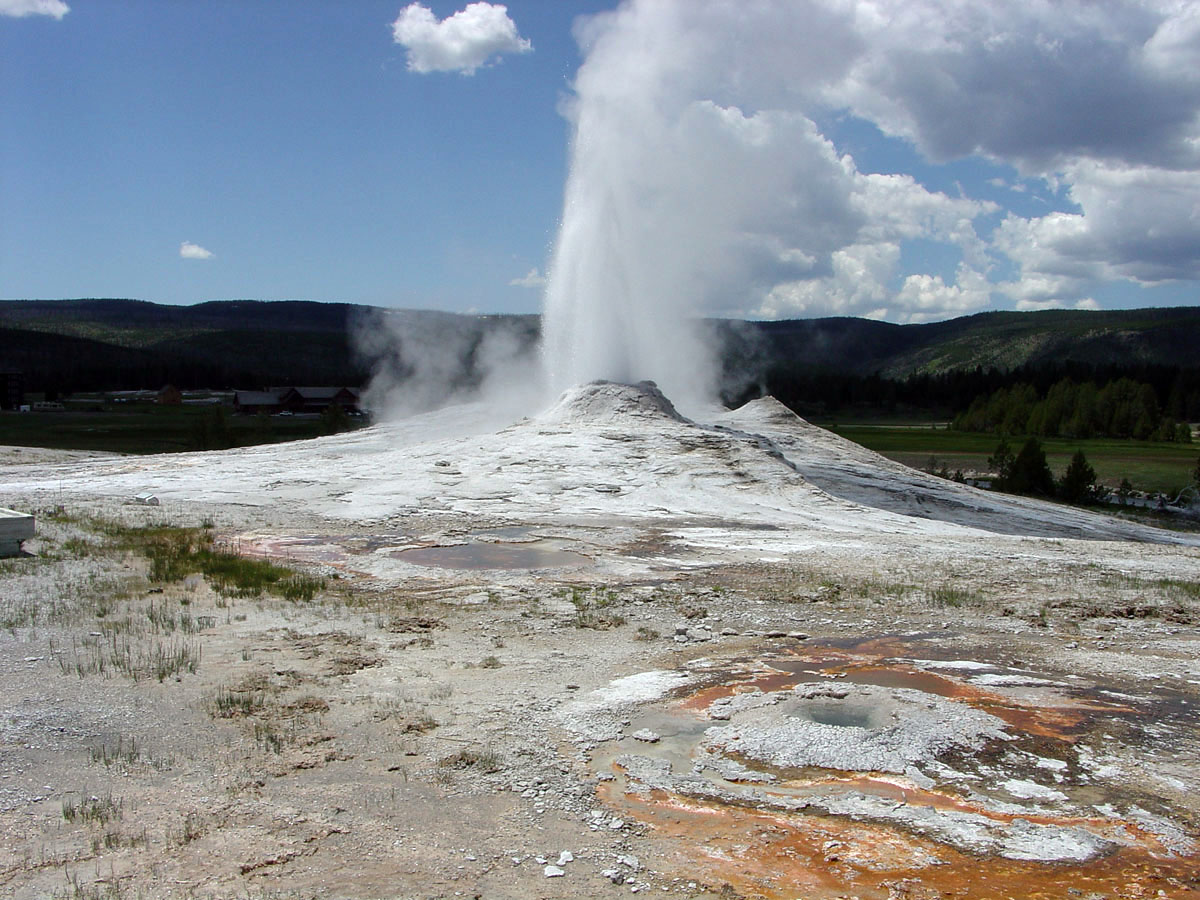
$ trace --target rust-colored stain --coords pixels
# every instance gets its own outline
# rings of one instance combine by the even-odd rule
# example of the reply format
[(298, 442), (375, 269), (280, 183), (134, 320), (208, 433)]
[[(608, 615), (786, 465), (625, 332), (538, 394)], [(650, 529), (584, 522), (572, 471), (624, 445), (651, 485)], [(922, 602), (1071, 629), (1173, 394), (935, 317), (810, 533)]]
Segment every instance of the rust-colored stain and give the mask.
[(948, 675), (931, 672), (901, 663), (887, 664), (884, 659), (913, 654), (913, 646), (893, 640), (878, 639), (864, 642), (850, 650), (819, 648), (760, 661), (721, 683), (702, 688), (684, 699), (681, 704), (684, 709), (703, 711), (717, 699), (756, 690), (764, 693), (791, 689), (800, 683), (828, 679), (844, 679), (849, 682), (917, 690), (961, 702), (996, 716), (1017, 730), (1033, 735), (1073, 743), (1088, 720), (1096, 714), (1137, 714), (1137, 709), (1124, 705), (1064, 696), (1054, 704), (1024, 704), (996, 691), (972, 685)]
[(1022, 704), (996, 692), (968, 684), (952, 678), (903, 665), (890, 666), (868, 665), (849, 666), (844, 670), (848, 680), (915, 689), (965, 703), (996, 716), (1018, 730), (1035, 735), (1073, 743), (1091, 714), (1131, 714), (1136, 711), (1129, 706), (1077, 699), (1063, 700), (1064, 705), (1050, 706)]
[(341, 544), (336, 536), (268, 536), (242, 535), (223, 541), (224, 545), (240, 555), (253, 558), (320, 563), (336, 568), (349, 574), (367, 576), (365, 572), (352, 567), (355, 556), (361, 555)]
[[(866, 821), (809, 810), (789, 814), (747, 802), (724, 803), (660, 790), (626, 792), (623, 777), (600, 787), (601, 798), (623, 807), (676, 849), (665, 867), (706, 880), (715, 890), (728, 883), (741, 896), (783, 900), (859, 897), (863, 900), (932, 900), (946, 897), (976, 900), (1069, 900), (1073, 898), (1200, 900), (1200, 856), (1175, 854), (1159, 837), (1130, 820), (1088, 816), (1089, 807), (1059, 816), (1036, 810), (1013, 812), (965, 797), (952, 787), (921, 789), (905, 778), (876, 773), (805, 770), (775, 773), (782, 779), (758, 789), (761, 797), (855, 792), (954, 814), (980, 815), (1002, 826), (1022, 820), (1031, 824), (1083, 829), (1112, 841), (1118, 849), (1086, 862), (1038, 862), (972, 854), (890, 822)], [(929, 671), (906, 660), (924, 658), (920, 641), (880, 638), (855, 643), (812, 645), (733, 660), (726, 668), (697, 674), (712, 681), (676, 701), (679, 707), (701, 714), (717, 700), (752, 691), (785, 691), (803, 683), (856, 683), (917, 690), (966, 704), (1002, 719), (1016, 735), (1073, 745), (1110, 716), (1146, 716), (1147, 710), (1096, 698), (1096, 693), (1060, 683), (1018, 685), (1015, 690), (969, 683), (976, 670)], [(997, 664), (996, 671), (1020, 672)]]
[[(677, 844), (673, 864), (694, 879), (698, 874), (714, 888), (727, 883), (742, 895), (778, 900), (838, 898), (853, 894), (865, 900), (905, 898), (963, 898), (967, 900), (1065, 900), (1072, 897), (1141, 898), (1167, 897), (1176, 900), (1200, 900), (1200, 859), (1165, 855), (1155, 843), (1122, 848), (1107, 856), (1083, 864), (1049, 864), (970, 855), (893, 827), (825, 816), (787, 815), (685, 799), (661, 791), (617, 796), (621, 789), (608, 786), (606, 800), (623, 805), (660, 836)], [(1080, 821), (1044, 819), (1068, 824)]]

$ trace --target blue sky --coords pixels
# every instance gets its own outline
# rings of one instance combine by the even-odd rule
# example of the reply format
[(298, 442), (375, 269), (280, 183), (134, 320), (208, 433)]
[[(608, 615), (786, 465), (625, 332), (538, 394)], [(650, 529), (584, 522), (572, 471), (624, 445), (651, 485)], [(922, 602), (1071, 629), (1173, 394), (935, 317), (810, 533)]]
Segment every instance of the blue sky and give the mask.
[[(571, 31), (576, 17), (617, 7), (603, 0), (511, 0), (503, 13), (483, 3), (456, 34), (443, 27), (466, 3), (428, 2), (426, 12), (398, 2), (136, 0), (0, 0), (0, 298), (112, 296), (179, 304), (233, 298), (304, 299), (479, 312), (537, 312), (563, 206), (571, 123), (563, 110), (584, 57)], [(740, 266), (723, 273), (754, 289), (726, 288), (701, 311), (764, 317), (845, 314), (918, 322), (987, 309), (1171, 305), (1200, 301), (1200, 183), (1196, 115), (1200, 108), (1200, 16), (1115, 1), (1112, 20), (1096, 25), (1069, 3), (1043, 6), (1011, 22), (962, 21), (957, 53), (904, 57), (902, 21), (875, 30), (860, 13), (852, 27), (831, 19), (829, 31), (797, 39), (850, 47), (845, 79), (785, 54), (775, 70), (813, 90), (738, 94), (704, 79), (683, 78), (691, 102), (713, 99), (751, 123), (777, 107), (815, 127), (810, 164), (784, 158), (807, 226), (779, 228), (787, 248), (766, 272)], [(625, 48), (641, 33), (680, 47), (722, 22), (691, 13), (711, 4), (688, 0), (665, 25), (626, 16)], [(980, 51), (993, 28), (1011, 39), (1012, 52)], [(1103, 114), (1079, 114), (1086, 89), (1098, 95)], [(661, 188), (695, 196), (696, 183), (674, 184), (668, 167)], [(618, 49), (616, 66), (591, 65), (611, 83), (624, 75)], [(823, 166), (835, 157), (849, 174), (842, 185)], [(955, 78), (961, 97), (926, 87)], [(648, 173), (659, 161), (632, 141)], [(655, 73), (622, 89), (653, 89)], [(714, 235), (754, 218), (744, 210)], [(739, 59), (723, 56), (719, 65), (741, 73)], [(1098, 57), (1112, 77), (1085, 70)], [(1037, 100), (1020, 86), (1036, 75)], [(740, 4), (712, 3), (724, 14)]]

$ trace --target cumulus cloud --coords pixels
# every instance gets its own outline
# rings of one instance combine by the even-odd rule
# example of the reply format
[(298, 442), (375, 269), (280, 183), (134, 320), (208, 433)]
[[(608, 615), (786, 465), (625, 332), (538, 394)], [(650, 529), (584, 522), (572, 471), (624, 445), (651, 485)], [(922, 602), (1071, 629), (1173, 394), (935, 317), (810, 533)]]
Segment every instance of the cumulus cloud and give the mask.
[(1061, 2), (944, 4), (933, 0), (874, 0), (857, 4), (859, 32), (865, 49), (850, 65), (849, 76), (825, 87), (826, 102), (846, 107), (892, 134), (911, 140), (929, 159), (941, 161), (975, 154), (1013, 165), (1026, 177), (1064, 191), (1075, 208), (1038, 217), (1006, 216), (990, 249), (1015, 264), (1020, 275), (999, 287), (1022, 308), (1092, 302), (1090, 292), (1102, 281), (1123, 280), (1144, 284), (1200, 278), (1200, 35), (1200, 9), (1193, 4), (1154, 0), (1115, 0), (1109, 3)]
[(539, 289), (545, 286), (547, 279), (541, 273), (537, 267), (533, 267), (523, 276), (510, 280), (508, 285), (519, 287), (534, 289)]
[[(696, 315), (860, 315), (902, 321), (926, 321), (981, 310), (999, 302), (1021, 307), (1092, 306), (1103, 282), (1200, 280), (1200, 6), (1175, 0), (1055, 0), (952, 2), (948, 0), (710, 0), (626, 0), (615, 9), (581, 21), (576, 34), (585, 57), (563, 109), (574, 130), (562, 225), (549, 272), (546, 305), (547, 358), (557, 383), (597, 377), (703, 380), (688, 365), (703, 357), (681, 323)], [(934, 163), (974, 156), (1004, 167), (990, 185), (1047, 205), (1045, 215), (1003, 210), (960, 186), (945, 194), (908, 175), (864, 171), (818, 124), (850, 116), (872, 123)], [(923, 268), (919, 248), (938, 247)]]
[(1200, 278), (1200, 173), (1143, 167), (1115, 166), (1086, 160), (1066, 168), (1070, 199), (1080, 208), (1079, 214), (1057, 213), (1029, 220), (1008, 217), (996, 241), (1008, 254), (1032, 271), (1086, 275), (1102, 278), (1126, 278), (1146, 282)]
[(1063, 176), (1070, 185), (1068, 195), (1080, 212), (1055, 212), (1032, 219), (1008, 214), (993, 238), (996, 248), (1019, 266), (1020, 277), (1001, 286), (1004, 292), (1022, 304), (1084, 299), (1098, 282), (1121, 280), (1144, 284), (1200, 279), (1200, 171), (1176, 171), (1143, 166), (1116, 166), (1089, 160), (1067, 167)]
[(180, 246), (179, 253), (180, 257), (184, 259), (205, 260), (213, 258), (214, 254), (210, 251), (199, 245), (189, 241), (183, 241)]
[(481, 2), (470, 3), (462, 10), (440, 21), (427, 6), (414, 2), (402, 10), (392, 26), (394, 41), (406, 48), (409, 70), (420, 73), (456, 71), (469, 76), (493, 58), (505, 54), (530, 52), (533, 44), (520, 36), (516, 24), (508, 15), (504, 5)]
[(34, 15), (45, 15), (60, 20), (70, 11), (69, 6), (61, 0), (0, 0), (0, 16), (17, 17), (22, 17)]
[(1197, 16), (1192, 4), (1139, 0), (1113, 0), (1099, 5), (1076, 0), (1037, 0), (1019, 5), (997, 0), (960, 4), (926, 0), (866, 0), (858, 3), (858, 27), (865, 46), (847, 78), (829, 86), (825, 96), (892, 132), (912, 139), (931, 159), (944, 160), (980, 153), (1019, 163), (1034, 173), (1079, 156), (1138, 163), (1195, 165), (1196, 114), (1200, 98), (1200, 79), (1195, 76)]

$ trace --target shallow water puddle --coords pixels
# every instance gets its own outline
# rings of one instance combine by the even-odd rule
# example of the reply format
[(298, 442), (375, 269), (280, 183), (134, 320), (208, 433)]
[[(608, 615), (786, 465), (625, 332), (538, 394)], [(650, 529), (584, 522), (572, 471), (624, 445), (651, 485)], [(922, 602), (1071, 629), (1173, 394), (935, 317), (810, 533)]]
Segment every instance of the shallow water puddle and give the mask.
[(590, 566), (594, 562), (584, 554), (563, 548), (556, 541), (531, 538), (530, 529), (523, 527), (502, 527), (479, 532), (479, 540), (457, 544), (412, 547), (412, 539), (400, 534), (375, 535), (326, 534), (322, 535), (279, 535), (245, 534), (228, 541), (236, 551), (245, 555), (347, 567), (362, 557), (379, 552), (393, 559), (416, 565), (454, 570), (523, 569)]
[[(1194, 727), (1191, 708), (1166, 692), (1111, 699), (1112, 686), (1066, 679), (986, 660), (944, 660), (935, 645), (918, 639), (889, 639), (808, 646), (692, 663), (688, 689), (633, 716), (623, 739), (598, 746), (591, 759), (597, 772), (614, 777), (600, 786), (601, 797), (678, 845), (679, 868), (701, 866), (708, 881), (764, 897), (826, 896), (897, 897), (1200, 897), (1200, 863), (1190, 811), (1179, 809), (1147, 779), (1124, 773), (1133, 757), (1161, 763)], [(647, 729), (659, 737), (655, 743), (631, 737)]]
[(544, 540), (519, 543), (496, 543), (482, 542), (454, 545), (413, 548), (392, 552), (389, 556), (415, 565), (461, 570), (510, 569), (533, 569), (557, 567), (578, 567), (592, 565), (592, 559), (580, 553), (564, 549)]

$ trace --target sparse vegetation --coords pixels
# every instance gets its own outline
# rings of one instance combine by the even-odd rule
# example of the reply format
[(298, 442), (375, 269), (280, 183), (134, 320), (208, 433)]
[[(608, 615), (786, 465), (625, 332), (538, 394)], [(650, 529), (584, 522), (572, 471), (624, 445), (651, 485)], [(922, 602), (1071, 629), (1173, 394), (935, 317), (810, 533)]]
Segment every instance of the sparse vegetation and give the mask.
[(468, 769), (486, 774), (490, 774), (500, 771), (503, 767), (501, 759), (497, 753), (488, 749), (463, 748), (439, 760), (437, 764), (440, 769), (461, 770)]
[(571, 623), (577, 628), (602, 630), (626, 624), (626, 617), (612, 608), (619, 602), (619, 596), (615, 591), (596, 588), (589, 590), (574, 587), (570, 589), (569, 598), (576, 610)]
[(210, 714), (215, 718), (237, 718), (250, 717), (263, 710), (265, 706), (265, 694), (261, 691), (220, 688), (208, 706)]
[[(231, 597), (255, 597), (269, 592), (293, 601), (311, 601), (325, 585), (324, 579), (304, 574), (268, 561), (241, 556), (230, 548), (217, 545), (210, 527), (180, 527), (165, 525), (131, 526), (103, 518), (73, 516), (61, 511), (53, 518), (58, 522), (75, 524), (95, 539), (75, 538), (67, 543), (80, 555), (105, 552), (132, 552), (148, 560), (147, 578), (154, 584), (168, 584), (183, 581), (193, 575), (200, 575), (222, 594)], [(156, 615), (163, 617), (158, 624), (166, 630), (190, 628), (187, 618), (152, 606), (148, 613), (153, 621)]]
[(191, 843), (204, 835), (203, 821), (199, 813), (190, 809), (183, 817), (178, 831), (168, 829), (165, 842), (169, 846), (173, 845), (184, 846)]
[(979, 603), (982, 598), (977, 592), (948, 583), (937, 586), (930, 591), (930, 600), (934, 605), (944, 607), (960, 607)]
[(162, 641), (157, 639), (146, 642), (134, 639), (128, 633), (113, 630), (96, 636), (89, 636), (80, 641), (73, 641), (70, 649), (57, 650), (53, 653), (63, 674), (74, 674), (81, 678), (91, 675), (109, 677), (114, 674), (121, 674), (137, 681), (143, 678), (152, 678), (160, 682), (177, 675), (197, 673), (203, 653), (198, 642), (183, 640)]
[(102, 764), (107, 768), (126, 772), (138, 766), (147, 766), (158, 771), (167, 771), (173, 764), (173, 759), (169, 756), (147, 756), (142, 745), (132, 736), (118, 735), (115, 744), (104, 742), (89, 748), (89, 758), (93, 764)]
[(102, 796), (93, 795), (86, 797), (64, 799), (61, 806), (63, 819), (72, 823), (79, 822), (87, 824), (103, 826), (112, 821), (121, 819), (123, 813), (122, 800), (114, 799), (110, 792)]
[(228, 596), (239, 597), (254, 597), (270, 591), (292, 601), (311, 601), (324, 584), (324, 579), (303, 575), (268, 561), (243, 557), (230, 550), (214, 546), (211, 532), (203, 529), (172, 528), (154, 530), (144, 535), (135, 533), (125, 538), (136, 547), (140, 543), (150, 561), (150, 579), (156, 582), (171, 582), (181, 580), (193, 572), (200, 572), (217, 591)]

